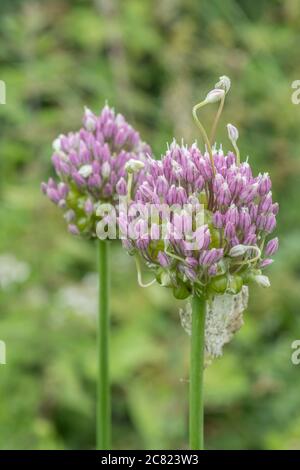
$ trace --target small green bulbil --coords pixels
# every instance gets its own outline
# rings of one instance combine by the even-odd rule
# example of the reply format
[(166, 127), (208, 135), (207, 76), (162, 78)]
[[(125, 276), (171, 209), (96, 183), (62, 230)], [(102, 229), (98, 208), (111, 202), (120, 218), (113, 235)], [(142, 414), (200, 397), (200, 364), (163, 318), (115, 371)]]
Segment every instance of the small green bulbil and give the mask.
[(179, 300), (183, 300), (187, 298), (191, 295), (191, 293), (183, 283), (178, 286), (173, 288), (173, 294), (175, 298)]
[(226, 291), (228, 283), (228, 279), (226, 274), (222, 274), (224, 275), (221, 275), (213, 277), (209, 285), (209, 290), (211, 290), (216, 293), (220, 294), (224, 294)]

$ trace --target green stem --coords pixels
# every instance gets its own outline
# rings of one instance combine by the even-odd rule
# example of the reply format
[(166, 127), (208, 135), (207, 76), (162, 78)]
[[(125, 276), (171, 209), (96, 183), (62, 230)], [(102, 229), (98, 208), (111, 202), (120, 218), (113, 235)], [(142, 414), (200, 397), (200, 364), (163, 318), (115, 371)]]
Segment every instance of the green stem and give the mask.
[(200, 130), (201, 133), (204, 141), (206, 145), (209, 155), (214, 175), (216, 173), (215, 168), (212, 151), (211, 145), (208, 137), (204, 127), (200, 121), (197, 114), (197, 111), (201, 108), (206, 105), (206, 101), (203, 101), (194, 106), (192, 112), (194, 120), (196, 124)]
[(210, 137), (210, 141), (211, 145), (213, 145), (215, 137), (216, 131), (220, 117), (222, 113), (224, 105), (225, 99), (225, 92), (223, 96), (221, 99), (217, 113), (213, 123)]
[(204, 338), (205, 324), (206, 302), (204, 298), (194, 295), (192, 302), (192, 331), (191, 340), (190, 363), (190, 383), (189, 398), (190, 402), (189, 417), (190, 450), (204, 450), (203, 421), (204, 423), (203, 409), (203, 386), (204, 364)]
[(110, 283), (109, 276), (109, 246), (107, 241), (98, 240), (98, 264), (99, 286), (99, 305), (98, 328), (98, 373), (97, 396), (97, 450), (106, 450), (110, 449), (111, 431), (111, 413), (110, 394), (109, 371), (109, 287)]

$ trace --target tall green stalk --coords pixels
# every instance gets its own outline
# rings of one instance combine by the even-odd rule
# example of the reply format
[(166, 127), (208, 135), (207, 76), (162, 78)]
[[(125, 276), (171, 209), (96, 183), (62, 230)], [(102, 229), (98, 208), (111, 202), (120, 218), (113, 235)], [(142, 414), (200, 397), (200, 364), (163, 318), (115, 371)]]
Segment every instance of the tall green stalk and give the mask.
[(109, 245), (107, 241), (98, 240), (98, 265), (99, 287), (99, 301), (98, 324), (97, 330), (98, 334), (97, 343), (98, 341), (98, 372), (97, 395), (97, 449), (102, 450), (107, 450), (111, 448), (111, 413), (110, 392), (109, 369), (109, 325), (110, 321), (109, 316), (109, 290), (110, 284), (109, 261)]
[(204, 423), (203, 396), (204, 355), (204, 338), (205, 324), (206, 302), (204, 298), (194, 295), (192, 302), (192, 332), (191, 339), (190, 362), (190, 379), (189, 402), (189, 432), (190, 450), (204, 450), (204, 440), (203, 427)]

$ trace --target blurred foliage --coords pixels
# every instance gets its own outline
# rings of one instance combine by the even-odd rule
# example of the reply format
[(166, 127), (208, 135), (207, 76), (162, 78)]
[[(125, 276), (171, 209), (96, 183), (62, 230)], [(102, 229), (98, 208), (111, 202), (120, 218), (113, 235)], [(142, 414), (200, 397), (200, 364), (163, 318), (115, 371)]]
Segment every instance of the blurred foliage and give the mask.
[[(225, 355), (206, 370), (206, 448), (222, 449), (300, 449), (299, 391), (300, 383), (299, 368), (291, 364), (291, 342), (300, 337), (300, 213), (299, 209), (300, 189), (300, 107), (291, 103), (291, 82), (299, 78), (299, 50), (300, 9), (298, 0), (226, 0), (199, 1), (195, 0), (82, 0), (2, 1), (0, 27), (0, 77), (7, 84), (7, 105), (0, 106), (1, 134), (0, 224), (1, 230), (0, 253), (12, 253), (17, 259), (28, 264), (30, 274), (26, 281), (12, 284), (1, 290), (0, 338), (7, 343), (7, 366), (0, 365), (0, 449), (30, 449), (93, 448), (95, 440), (95, 379), (96, 375), (95, 310), (90, 290), (94, 277), (86, 279), (86, 275), (95, 271), (95, 244), (68, 235), (61, 214), (40, 194), (39, 183), (53, 173), (50, 162), (51, 144), (56, 134), (79, 127), (84, 104), (98, 111), (106, 100), (126, 115), (159, 157), (174, 136), (191, 142), (199, 136), (191, 118), (191, 108), (223, 74), (230, 75), (233, 84), (222, 120), (219, 140), (226, 142), (225, 123), (231, 122), (239, 127), (241, 154), (249, 157), (256, 170), (271, 172), (275, 197), (281, 205), (278, 228), (282, 248), (269, 272), (273, 287), (268, 290), (252, 289), (249, 309), (245, 316), (245, 325), (225, 351)], [(156, 286), (144, 291), (137, 286), (132, 260), (114, 243), (112, 247), (113, 277), (111, 352), (112, 356), (114, 448), (184, 448), (187, 444), (188, 338), (179, 324), (179, 303), (172, 300), (170, 293)], [(211, 109), (207, 113), (207, 120), (212, 118)]]

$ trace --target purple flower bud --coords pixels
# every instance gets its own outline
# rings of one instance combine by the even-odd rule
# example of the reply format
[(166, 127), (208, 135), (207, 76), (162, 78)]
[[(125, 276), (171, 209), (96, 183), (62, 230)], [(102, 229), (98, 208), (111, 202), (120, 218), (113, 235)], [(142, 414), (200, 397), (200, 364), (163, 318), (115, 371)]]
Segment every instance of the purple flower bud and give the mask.
[(142, 238), (137, 240), (136, 243), (137, 248), (142, 251), (142, 252), (147, 250), (148, 246), (149, 246), (150, 240), (146, 238)]
[(210, 161), (201, 157), (198, 162), (195, 162), (198, 167), (199, 170), (204, 179), (205, 180), (209, 180), (212, 178), (213, 174), (213, 172), (211, 166)]
[(271, 209), (272, 205), (272, 195), (271, 190), (267, 195), (263, 196), (259, 205), (259, 211), (263, 212), (267, 212)]
[(237, 236), (233, 236), (230, 240), (230, 246), (232, 247), (236, 246), (240, 244), (240, 242)]
[(255, 245), (257, 241), (257, 238), (255, 234), (253, 233), (247, 233), (244, 238), (243, 243), (246, 245)]
[(65, 199), (68, 194), (69, 190), (69, 188), (67, 184), (62, 182), (60, 182), (57, 187), (60, 198)]
[(202, 249), (206, 250), (209, 247), (211, 239), (209, 230), (207, 225), (205, 225), (198, 228), (197, 229), (194, 235), (197, 246), (198, 249)]
[(79, 235), (80, 233), (80, 232), (77, 226), (73, 224), (69, 224), (68, 226), (68, 230), (71, 234), (75, 235)]
[(115, 145), (120, 147), (124, 145), (127, 139), (127, 135), (128, 135), (124, 128), (121, 128), (117, 133), (114, 140)]
[(270, 191), (271, 187), (271, 181), (268, 173), (264, 173), (260, 178), (259, 180), (258, 187), (258, 191), (261, 196), (265, 195), (266, 194)]
[(203, 265), (210, 265), (215, 263), (221, 259), (223, 255), (223, 249), (217, 249), (213, 248), (212, 250), (204, 251), (200, 254), (199, 261), (200, 264)]
[(181, 205), (185, 204), (187, 201), (187, 195), (185, 189), (182, 187), (178, 187), (177, 190), (176, 199), (176, 203), (177, 203)]
[(276, 216), (278, 214), (279, 208), (279, 204), (277, 203), (275, 203), (273, 204), (271, 209), (274, 215)]
[(74, 210), (69, 209), (71, 210), (69, 210), (64, 214), (64, 218), (68, 224), (74, 220), (76, 215), (74, 211)]
[(262, 260), (260, 264), (260, 268), (264, 268), (268, 266), (273, 263), (274, 260), (269, 258)]
[(84, 206), (84, 210), (88, 215), (93, 213), (94, 209), (94, 206), (92, 201), (90, 200), (92, 199), (87, 199), (85, 202)]
[(126, 181), (122, 176), (118, 182), (116, 186), (116, 190), (118, 195), (125, 196), (127, 193), (127, 185)]
[(140, 193), (144, 196), (145, 196), (146, 200), (150, 200), (151, 201), (154, 194), (153, 190), (152, 189), (149, 184), (150, 183), (144, 182), (139, 188)]
[(83, 176), (82, 176), (76, 171), (75, 170), (72, 174), (72, 178), (77, 186), (81, 187), (85, 185), (86, 183), (86, 182)]
[(165, 177), (163, 176), (159, 176), (157, 180), (156, 191), (159, 197), (165, 197), (168, 191), (169, 187), (168, 183)]
[(279, 244), (278, 238), (277, 237), (272, 239), (267, 243), (265, 250), (265, 255), (267, 256), (271, 256), (275, 254), (277, 252)]
[(250, 203), (249, 208), (249, 212), (251, 219), (252, 222), (255, 222), (257, 218), (258, 212), (258, 205), (253, 203)]
[(193, 268), (197, 268), (198, 266), (198, 262), (195, 258), (191, 257), (187, 257), (186, 259), (186, 263), (189, 267)]
[(166, 200), (169, 205), (171, 205), (176, 203), (176, 199), (177, 193), (176, 187), (177, 186), (173, 185), (169, 188)]
[(59, 194), (57, 190), (53, 188), (49, 188), (49, 186), (47, 190), (47, 195), (51, 201), (55, 203), (56, 204), (58, 204), (60, 200), (60, 198)]
[(217, 264), (212, 264), (214, 265), (209, 266), (208, 271), (208, 275), (212, 277), (216, 275), (217, 273)]
[(232, 238), (235, 236), (235, 227), (231, 222), (227, 222), (225, 226), (224, 234), (226, 238), (230, 240)]
[(228, 183), (231, 194), (235, 196), (238, 196), (246, 185), (245, 177), (243, 177), (240, 173), (229, 178)]
[(243, 208), (241, 211), (239, 218), (239, 225), (242, 231), (243, 230), (245, 233), (250, 228), (251, 224), (251, 218), (247, 208)]
[(217, 200), (220, 205), (227, 205), (230, 203), (231, 197), (230, 191), (227, 183), (225, 182), (224, 182), (219, 189), (217, 196)]
[(48, 185), (44, 182), (42, 182), (41, 185), (41, 191), (45, 194), (47, 193)]
[(98, 188), (100, 187), (102, 183), (102, 179), (101, 179), (100, 175), (96, 174), (94, 174), (90, 176), (88, 180), (88, 186), (92, 188)]
[(182, 266), (181, 271), (182, 269), (183, 274), (192, 282), (195, 282), (197, 278), (197, 274), (195, 270), (192, 268), (186, 266)]
[(203, 177), (200, 175), (199, 174), (195, 180), (194, 185), (196, 191), (201, 192), (203, 190), (205, 182)]
[(87, 108), (85, 108), (83, 123), (85, 127), (88, 131), (93, 132), (95, 131), (97, 122), (96, 117), (92, 112), (92, 111)]
[(229, 152), (225, 159), (227, 168), (229, 168), (234, 165), (236, 164), (236, 157), (234, 153), (233, 152)]
[(105, 184), (105, 185), (103, 189), (103, 193), (104, 197), (105, 197), (109, 198), (113, 193), (113, 189), (111, 184), (109, 183)]
[(228, 135), (229, 139), (233, 142), (236, 142), (238, 139), (239, 135), (238, 131), (236, 127), (229, 123), (228, 125), (227, 123), (227, 127)]
[(244, 188), (240, 195), (240, 199), (246, 204), (249, 204), (255, 197), (257, 194), (258, 186), (255, 182), (255, 184), (249, 185)]
[(163, 252), (161, 251), (160, 250), (157, 256), (158, 261), (160, 265), (164, 268), (167, 268), (171, 265), (169, 257)]
[(212, 220), (214, 225), (216, 228), (221, 229), (223, 226), (223, 216), (220, 211), (216, 211), (213, 215), (213, 216)]
[(100, 161), (94, 160), (92, 163), (92, 170), (94, 174), (97, 173), (95, 174), (100, 174), (101, 170), (101, 166), (99, 162)]
[(267, 216), (264, 229), (266, 232), (271, 233), (274, 229), (276, 226), (276, 219), (273, 213)]
[(237, 225), (239, 223), (240, 217), (239, 212), (237, 208), (233, 203), (229, 208), (224, 217), (226, 223), (229, 222), (233, 224), (233, 225)]

